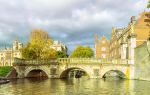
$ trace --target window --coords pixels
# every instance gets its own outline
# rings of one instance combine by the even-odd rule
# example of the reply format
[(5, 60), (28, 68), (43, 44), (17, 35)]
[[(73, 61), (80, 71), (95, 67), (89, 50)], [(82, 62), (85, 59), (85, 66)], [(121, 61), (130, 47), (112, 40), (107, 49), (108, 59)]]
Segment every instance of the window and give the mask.
[(102, 58), (106, 58), (106, 54), (102, 54)]
[(145, 14), (146, 17), (150, 18), (150, 14)]
[(106, 51), (106, 48), (104, 47), (101, 48), (102, 51)]
[(105, 44), (105, 41), (102, 41), (103, 44)]

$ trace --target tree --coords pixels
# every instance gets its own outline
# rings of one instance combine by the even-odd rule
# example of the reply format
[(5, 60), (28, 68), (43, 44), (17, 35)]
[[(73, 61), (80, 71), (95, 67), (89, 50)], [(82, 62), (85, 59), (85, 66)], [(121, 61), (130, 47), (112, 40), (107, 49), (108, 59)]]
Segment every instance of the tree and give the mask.
[(147, 8), (150, 8), (150, 0), (148, 0)]
[(32, 41), (32, 42), (27, 44), (27, 46), (21, 49), (22, 55), (23, 58), (26, 59), (42, 59), (55, 58), (56, 56), (56, 51), (55, 50), (50, 48), (51, 43), (50, 45), (47, 41), (41, 40), (36, 40)]
[(57, 51), (56, 53), (56, 57), (59, 58), (67, 58), (67, 56), (66, 52), (62, 51)]
[(38, 38), (30, 40), (30, 43), (29, 41), (25, 47), (21, 49), (22, 57), (25, 59), (42, 59), (55, 58), (56, 56), (56, 51), (55, 50), (50, 48), (50, 45), (54, 44), (52, 43), (54, 42), (50, 39), (46, 39)]
[(73, 58), (90, 58), (94, 56), (94, 52), (93, 51), (89, 46), (83, 47), (85, 46), (77, 46), (73, 52), (72, 52), (70, 57)]
[(31, 44), (29, 43), (25, 46), (27, 47), (22, 48), (21, 51), (23, 59), (36, 59), (37, 58), (35, 50), (32, 48), (31, 49)]

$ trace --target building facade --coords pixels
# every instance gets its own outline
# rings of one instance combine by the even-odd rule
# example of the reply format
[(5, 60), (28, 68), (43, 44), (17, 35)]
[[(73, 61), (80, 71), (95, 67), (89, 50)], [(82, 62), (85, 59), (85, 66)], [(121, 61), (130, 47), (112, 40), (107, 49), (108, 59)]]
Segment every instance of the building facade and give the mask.
[(102, 57), (103, 52), (102, 47), (104, 47), (103, 44), (103, 40), (105, 40), (107, 42), (106, 47), (108, 47), (110, 48), (105, 50), (110, 53), (106, 53), (107, 57), (114, 59), (130, 59), (132, 61), (133, 59), (133, 63), (134, 65), (135, 52), (135, 48), (142, 44), (146, 41), (147, 41), (150, 31), (150, 12), (142, 12), (139, 16), (139, 17), (132, 16), (129, 23), (128, 23), (127, 27), (123, 28), (119, 28), (113, 27), (112, 30), (110, 40), (110, 42), (106, 40), (107, 38), (103, 36), (100, 41), (99, 43), (98, 38), (98, 36), (95, 37), (95, 46), (96, 52), (95, 50), (96, 58), (104, 58), (106, 57)]
[(110, 41), (110, 58), (123, 59), (129, 59), (134, 60), (135, 51), (134, 50), (136, 47), (142, 44), (146, 41), (147, 41), (150, 29), (150, 12), (142, 12), (137, 19), (135, 16), (132, 16), (129, 23), (127, 27), (123, 28), (113, 28), (112, 31)]
[(64, 51), (67, 55), (67, 50), (68, 50), (66, 45), (60, 41), (53, 41), (53, 44), (49, 47), (57, 51)]
[(0, 50), (0, 66), (12, 66), (13, 60), (15, 58), (22, 58), (22, 56), (20, 50), (23, 46), (24, 45), (20, 42), (16, 40), (13, 42), (12, 48), (8, 48), (4, 47), (6, 48)]
[(109, 58), (109, 43), (108, 39), (104, 36), (103, 35), (99, 41), (98, 39), (98, 35), (95, 35), (95, 57), (98, 58)]

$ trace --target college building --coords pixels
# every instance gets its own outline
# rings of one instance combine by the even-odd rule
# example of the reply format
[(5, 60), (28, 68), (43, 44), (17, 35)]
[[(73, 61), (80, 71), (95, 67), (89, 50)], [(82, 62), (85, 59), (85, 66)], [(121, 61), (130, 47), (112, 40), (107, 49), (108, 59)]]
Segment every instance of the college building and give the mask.
[[(22, 58), (22, 55), (20, 49), (23, 48), (23, 42), (22, 44), (19, 40), (15, 40), (13, 43), (11, 48), (7, 48), (5, 45), (3, 49), (2, 47), (0, 50), (0, 66), (12, 66), (13, 64), (12, 65), (14, 58)], [(49, 46), (49, 48), (51, 48), (57, 51), (62, 51), (66, 53), (67, 55), (67, 50), (68, 50), (66, 45), (60, 41), (56, 41), (49, 37), (48, 33), (46, 32), (41, 29), (37, 29), (33, 30), (30, 34), (29, 42), (30, 42), (37, 39), (41, 39), (48, 40), (52, 41), (52, 45)]]
[(95, 38), (95, 55), (96, 53), (95, 57), (98, 58), (109, 58), (109, 43), (108, 39), (104, 36), (103, 35), (99, 41), (98, 36), (96, 33)]
[(0, 66), (12, 66), (13, 60), (15, 58), (22, 58), (22, 56), (20, 50), (23, 46), (23, 43), (19, 42), (21, 41), (15, 40), (13, 43), (11, 48), (7, 48), (5, 45), (3, 49), (0, 49)]
[[(150, 12), (145, 12), (144, 10), (138, 17), (132, 16), (130, 20), (130, 21), (126, 27), (122, 28), (113, 27), (112, 30), (108, 47), (109, 47), (109, 49), (108, 58), (121, 59), (129, 59), (134, 60), (134, 49), (138, 46), (142, 44), (146, 41), (147, 41), (150, 31)], [(102, 53), (102, 47), (103, 43), (96, 44), (98, 43), (96, 42), (95, 41), (95, 46), (96, 54), (95, 52), (96, 58), (102, 58), (98, 55)], [(105, 37), (100, 38), (102, 39)], [(105, 39), (107, 39), (106, 36)]]

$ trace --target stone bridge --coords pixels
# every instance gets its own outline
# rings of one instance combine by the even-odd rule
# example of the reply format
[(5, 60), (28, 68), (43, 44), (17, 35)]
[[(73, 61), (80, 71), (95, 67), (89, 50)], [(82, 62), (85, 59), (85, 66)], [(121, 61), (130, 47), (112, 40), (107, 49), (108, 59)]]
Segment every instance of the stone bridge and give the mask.
[(126, 60), (112, 59), (101, 59), (83, 58), (58, 58), (60, 59), (42, 60), (34, 60), (30, 61), (17, 59), (14, 60), (14, 67), (16, 70), (18, 79), (19, 78), (24, 78), (29, 76), (32, 71), (41, 71), (49, 78), (66, 78), (71, 70), (78, 69), (79, 69), (85, 72), (89, 77), (90, 78), (103, 78), (108, 72), (113, 71), (120, 75), (121, 76), (123, 76), (128, 79), (134, 79), (134, 64), (130, 64), (131, 62), (130, 60)]

